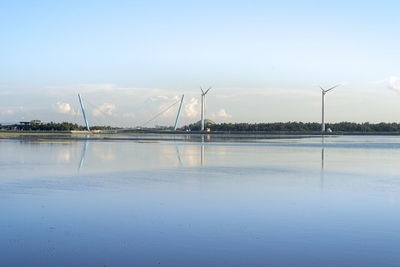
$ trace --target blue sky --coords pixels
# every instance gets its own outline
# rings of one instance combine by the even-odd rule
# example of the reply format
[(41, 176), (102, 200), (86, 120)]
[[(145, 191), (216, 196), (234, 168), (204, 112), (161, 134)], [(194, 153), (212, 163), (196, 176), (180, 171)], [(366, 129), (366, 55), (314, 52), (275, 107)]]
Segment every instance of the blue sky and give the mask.
[[(397, 121), (400, 116), (399, 91), (400, 61), (398, 27), (400, 23), (398, 12), (400, 4), (394, 1), (331, 1), (327, 3), (320, 1), (110, 1), (0, 1), (0, 122), (24, 120), (39, 118), (48, 121), (73, 120), (78, 111), (73, 108), (77, 105), (75, 95), (79, 91), (97, 107), (103, 107), (108, 115), (92, 116), (92, 122), (106, 124), (113, 120), (128, 126), (138, 124), (167, 105), (183, 92), (187, 95), (187, 112), (183, 114), (183, 123), (195, 121), (198, 115), (199, 86), (214, 86), (207, 100), (207, 116), (217, 121), (241, 121), (260, 122), (283, 121), (320, 121), (320, 95), (318, 85), (329, 86), (338, 83), (343, 84), (327, 98), (327, 121)], [(169, 124), (173, 116), (172, 112), (154, 123)], [(65, 111), (65, 104), (71, 105), (69, 111)]]

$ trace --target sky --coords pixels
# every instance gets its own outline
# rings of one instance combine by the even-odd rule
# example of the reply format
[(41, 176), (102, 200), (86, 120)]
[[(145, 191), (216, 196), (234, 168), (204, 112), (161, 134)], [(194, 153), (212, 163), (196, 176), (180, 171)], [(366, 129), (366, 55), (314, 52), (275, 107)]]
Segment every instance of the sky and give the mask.
[[(201, 1), (0, 1), (0, 123), (36, 120), (60, 122), (67, 121), (84, 125), (76, 93), (82, 93), (90, 124), (132, 127), (142, 125), (169, 106), (177, 102), (181, 95), (185, 95), (180, 125), (196, 122), (200, 119), (200, 87), (212, 87), (206, 100), (206, 117), (217, 122), (271, 122), (290, 121), (319, 122), (321, 118), (321, 86), (327, 88), (338, 84), (342, 85), (326, 94), (326, 122), (350, 121), (357, 122), (400, 122), (400, 55), (399, 50), (400, 2), (394, 1)], [(177, 104), (146, 126), (173, 125), (178, 108)]]

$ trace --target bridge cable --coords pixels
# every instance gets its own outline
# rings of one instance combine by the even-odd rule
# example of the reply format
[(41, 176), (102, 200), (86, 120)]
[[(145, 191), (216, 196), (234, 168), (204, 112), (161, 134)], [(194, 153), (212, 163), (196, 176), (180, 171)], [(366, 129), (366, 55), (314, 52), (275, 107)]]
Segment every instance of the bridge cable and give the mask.
[(180, 102), (182, 100), (179, 100), (177, 101), (171, 105), (169, 106), (165, 109), (158, 113), (153, 117), (144, 123), (142, 126), (143, 127), (160, 116), (176, 105), (176, 104)]

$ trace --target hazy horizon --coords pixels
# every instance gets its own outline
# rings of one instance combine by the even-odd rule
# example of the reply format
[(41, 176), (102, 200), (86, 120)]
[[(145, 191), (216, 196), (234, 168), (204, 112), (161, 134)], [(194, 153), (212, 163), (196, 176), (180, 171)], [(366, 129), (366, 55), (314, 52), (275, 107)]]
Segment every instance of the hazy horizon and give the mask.
[[(213, 88), (207, 96), (206, 117), (217, 122), (285, 122), (290, 121), (317, 122), (321, 120), (321, 94), (319, 86), (328, 87), (338, 84), (342, 85), (328, 94), (326, 101), (326, 122), (400, 122), (400, 71), (396, 63), (400, 61), (397, 45), (400, 37), (395, 34), (400, 20), (396, 12), (399, 3), (390, 0), (378, 3), (337, 1), (332, 3), (286, 1), (278, 3), (261, 1), (227, 1), (192, 3), (181, 1), (115, 1), (111, 3), (106, 1), (69, 1), (1, 2), (0, 32), (4, 40), (0, 44), (0, 123), (38, 119), (46, 121), (83, 123), (76, 94), (80, 92), (87, 103), (86, 107), (90, 125), (139, 126), (185, 94), (185, 99), (180, 126), (200, 120), (200, 86)], [(173, 125), (178, 106), (149, 125)]]

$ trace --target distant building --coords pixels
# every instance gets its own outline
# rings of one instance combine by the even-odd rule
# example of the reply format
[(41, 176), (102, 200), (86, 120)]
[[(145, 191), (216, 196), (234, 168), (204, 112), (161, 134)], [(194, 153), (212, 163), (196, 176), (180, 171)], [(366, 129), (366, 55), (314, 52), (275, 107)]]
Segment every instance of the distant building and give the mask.
[(30, 125), (43, 125), (44, 123), (40, 120), (31, 120), (29, 124)]
[[(206, 119), (204, 120), (205, 124), (205, 128), (207, 128), (207, 126), (211, 126), (216, 124), (215, 122), (209, 119)], [(197, 122), (196, 121), (195, 125), (201, 126), (201, 120)]]
[(19, 122), (20, 125), (25, 126), (32, 126), (43, 125), (44, 123), (40, 120), (32, 120), (30, 121), (23, 121)]

